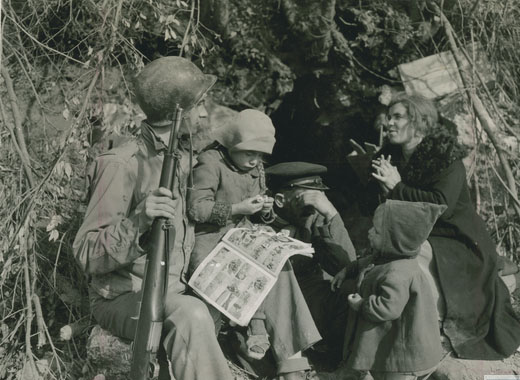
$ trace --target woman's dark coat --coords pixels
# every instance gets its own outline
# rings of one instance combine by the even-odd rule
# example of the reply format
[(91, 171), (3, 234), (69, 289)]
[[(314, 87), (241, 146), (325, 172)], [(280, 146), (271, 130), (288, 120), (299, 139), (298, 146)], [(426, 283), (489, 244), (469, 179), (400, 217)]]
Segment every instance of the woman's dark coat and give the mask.
[(495, 246), (482, 220), (474, 210), (467, 185), (465, 168), (461, 160), (463, 153), (454, 136), (444, 131), (440, 131), (424, 138), (406, 164), (403, 160), (400, 147), (388, 145), (379, 154), (392, 155), (392, 164), (397, 166), (403, 180), (387, 196), (392, 199), (427, 202), (447, 205), (448, 209), (436, 223), (428, 239), (432, 247), (439, 275), (440, 286), (446, 301), (446, 317), (443, 324), (444, 333), (448, 336), (457, 355), (462, 358), (485, 360), (499, 359), (510, 356), (520, 346), (520, 322), (512, 310), (508, 290), (498, 275), (499, 265)]

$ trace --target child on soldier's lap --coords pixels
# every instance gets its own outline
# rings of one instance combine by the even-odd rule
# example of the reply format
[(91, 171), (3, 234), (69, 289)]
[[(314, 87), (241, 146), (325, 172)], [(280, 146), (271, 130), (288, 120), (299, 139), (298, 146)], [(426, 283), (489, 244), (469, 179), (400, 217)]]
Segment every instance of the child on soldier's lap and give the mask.
[(377, 208), (373, 221), (373, 227), (369, 232), (369, 239), (373, 255), (353, 263), (338, 273), (332, 282), (333, 289), (341, 286), (345, 278), (358, 276), (358, 293), (349, 295), (348, 300), (349, 305), (355, 312), (354, 320), (348, 320), (345, 336), (345, 346), (346, 366), (352, 369), (370, 372), (375, 380), (411, 380), (418, 379), (431, 373), (441, 360), (441, 347), (436, 305), (434, 301), (429, 283), (418, 264), (417, 257), (421, 245), (427, 238), (436, 220), (445, 210), (446, 206), (427, 203), (388, 200)]
[[(191, 220), (196, 223), (195, 228), (196, 238), (190, 261), (190, 274), (194, 271), (229, 229), (236, 227), (252, 227), (252, 222), (270, 223), (274, 219), (273, 208), (273, 198), (266, 196), (265, 176), (263, 165), (263, 155), (271, 154), (275, 141), (275, 130), (270, 118), (260, 111), (248, 109), (239, 113), (226, 125), (215, 131), (216, 142), (204, 150), (198, 157), (198, 162), (193, 171), (193, 187), (188, 196), (188, 214)], [(270, 346), (264, 323), (265, 317), (260, 308), (253, 317), (248, 327), (247, 353), (251, 358), (259, 359), (263, 357)]]

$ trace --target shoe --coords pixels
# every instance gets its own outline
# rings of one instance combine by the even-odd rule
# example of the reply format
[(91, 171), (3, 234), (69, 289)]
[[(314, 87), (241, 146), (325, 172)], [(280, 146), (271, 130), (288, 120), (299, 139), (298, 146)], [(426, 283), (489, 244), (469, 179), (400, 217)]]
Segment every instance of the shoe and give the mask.
[(270, 343), (268, 339), (268, 335), (248, 335), (246, 342), (247, 350), (247, 356), (253, 359), (258, 360), (262, 359), (270, 348)]
[(269, 336), (266, 330), (265, 323), (265, 319), (256, 318), (252, 318), (247, 328), (247, 337), (246, 341), (247, 355), (248, 356), (253, 359), (258, 360), (262, 359), (270, 348)]

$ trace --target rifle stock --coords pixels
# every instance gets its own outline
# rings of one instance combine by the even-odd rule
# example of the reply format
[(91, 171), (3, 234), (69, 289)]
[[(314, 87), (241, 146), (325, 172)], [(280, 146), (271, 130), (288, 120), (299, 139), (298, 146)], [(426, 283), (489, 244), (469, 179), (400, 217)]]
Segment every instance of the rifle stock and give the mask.
[[(130, 376), (130, 380), (150, 380), (158, 377), (159, 367), (157, 360), (157, 354), (161, 337), (164, 315), (164, 299), (168, 284), (168, 257), (170, 252), (167, 251), (169, 241), (175, 241), (175, 231), (166, 218), (160, 217), (153, 221), (150, 234), (151, 248), (147, 255), (145, 271), (142, 288), (142, 295), (136, 332), (133, 343), (133, 350)], [(181, 121), (182, 110), (177, 104), (169, 142), (168, 149), (164, 156), (159, 186), (167, 188), (173, 192), (177, 184), (176, 172), (178, 163), (177, 151), (178, 145), (178, 133)]]

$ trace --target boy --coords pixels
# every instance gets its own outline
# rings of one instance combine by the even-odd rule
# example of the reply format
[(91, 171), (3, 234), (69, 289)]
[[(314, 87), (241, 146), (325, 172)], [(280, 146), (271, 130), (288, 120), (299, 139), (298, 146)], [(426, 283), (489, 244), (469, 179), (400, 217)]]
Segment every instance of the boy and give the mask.
[(427, 238), (436, 220), (445, 211), (446, 206), (420, 202), (411, 202), (388, 200), (377, 208), (374, 216), (373, 227), (369, 232), (369, 241), (374, 253), (371, 257), (357, 262), (339, 272), (331, 283), (333, 288), (339, 287), (346, 277), (358, 275), (358, 293), (350, 295), (348, 301), (350, 307), (357, 312), (356, 318), (348, 322), (345, 337), (345, 353), (347, 357), (347, 367), (358, 370), (368, 370), (375, 380), (413, 380), (432, 372), (440, 361), (442, 353), (436, 307), (428, 281), (418, 264), (417, 257), (421, 245)]

